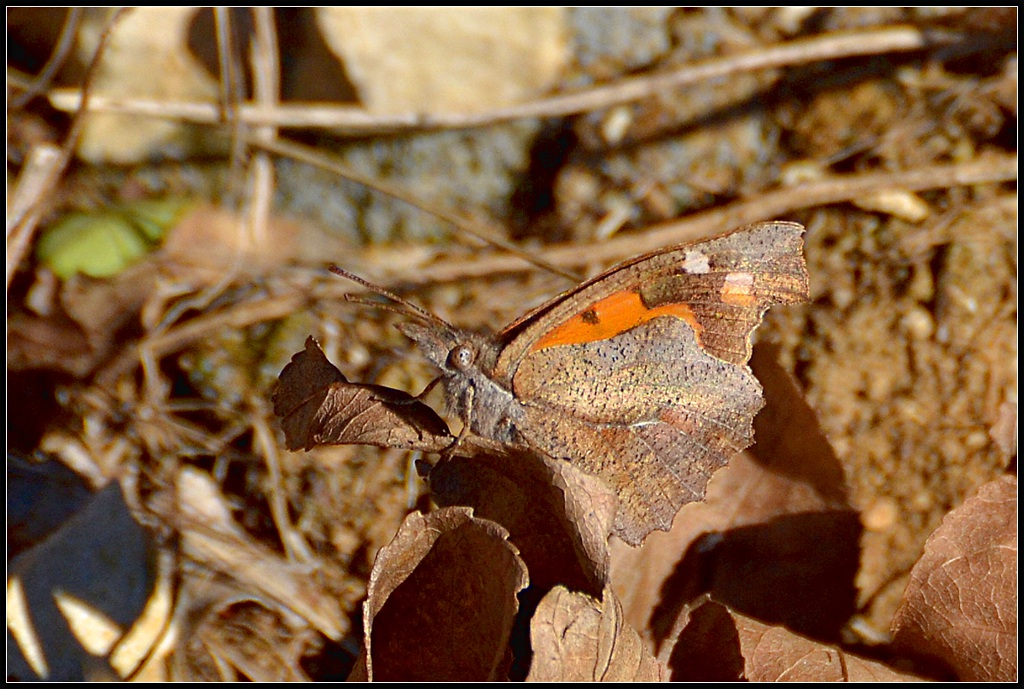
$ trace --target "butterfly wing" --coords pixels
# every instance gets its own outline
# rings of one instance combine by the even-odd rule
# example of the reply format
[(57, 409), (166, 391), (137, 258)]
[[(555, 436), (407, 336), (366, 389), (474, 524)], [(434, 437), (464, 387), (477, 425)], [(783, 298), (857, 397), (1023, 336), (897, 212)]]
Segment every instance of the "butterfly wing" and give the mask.
[(734, 363), (745, 363), (750, 357), (749, 337), (770, 305), (805, 301), (808, 293), (808, 279), (803, 252), (803, 227), (798, 223), (774, 221), (754, 224), (709, 240), (685, 244), (634, 258), (560, 295), (508, 325), (497, 337), (503, 348), (493, 375), (510, 379), (522, 359), (533, 350), (549, 345), (560, 332), (566, 342), (602, 339), (627, 329), (629, 319), (636, 316), (656, 317), (661, 313), (685, 318), (699, 331), (701, 345), (715, 356)]
[(635, 259), (550, 302), (504, 331), (506, 340), (493, 374), (510, 382), (517, 399), (526, 407), (527, 421), (519, 430), (530, 444), (549, 455), (568, 460), (605, 478), (618, 492), (620, 503), (615, 532), (629, 542), (638, 544), (651, 529), (667, 529), (681, 504), (702, 498), (710, 475), (733, 454), (752, 443), (752, 419), (763, 404), (760, 386), (746, 364), (750, 355), (750, 335), (770, 305), (806, 299), (808, 284), (802, 249), (802, 227), (794, 223), (761, 223), (709, 241), (681, 246)]

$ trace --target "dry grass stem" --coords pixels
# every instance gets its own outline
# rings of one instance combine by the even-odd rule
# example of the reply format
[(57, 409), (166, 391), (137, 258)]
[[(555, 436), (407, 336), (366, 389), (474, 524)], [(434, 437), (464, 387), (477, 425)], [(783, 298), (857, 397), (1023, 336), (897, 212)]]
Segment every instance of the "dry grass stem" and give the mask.
[[(635, 101), (671, 89), (744, 72), (857, 56), (914, 51), (953, 41), (956, 36), (909, 27), (896, 27), (843, 33), (802, 40), (685, 65), (668, 73), (639, 76), (569, 94), (563, 94), (489, 112), (472, 114), (428, 115), (413, 113), (390, 115), (371, 114), (361, 109), (347, 106), (241, 104), (235, 114), (239, 120), (251, 125), (311, 129), (327, 129), (351, 135), (366, 135), (428, 129), (456, 129), (485, 126), (517, 119), (566, 116)], [(222, 121), (221, 110), (214, 104), (157, 101), (146, 99), (118, 99), (95, 97), (90, 111), (132, 114), (183, 120), (197, 123), (216, 124)], [(63, 110), (73, 110), (78, 102), (76, 94), (66, 91), (53, 95), (53, 106)]]

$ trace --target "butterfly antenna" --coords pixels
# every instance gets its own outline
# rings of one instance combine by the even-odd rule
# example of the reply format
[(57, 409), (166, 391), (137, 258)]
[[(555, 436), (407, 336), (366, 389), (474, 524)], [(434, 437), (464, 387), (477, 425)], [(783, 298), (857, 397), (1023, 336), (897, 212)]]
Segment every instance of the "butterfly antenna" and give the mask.
[[(448, 330), (455, 330), (453, 326), (434, 314), (420, 306), (403, 298), (389, 290), (341, 268), (332, 264), (328, 267), (332, 273), (356, 283), (378, 294), (391, 300), (424, 320), (434, 323)], [(345, 297), (350, 301), (367, 304), (372, 303), (355, 296), (347, 296)], [(400, 313), (409, 313), (380, 304), (372, 305)]]

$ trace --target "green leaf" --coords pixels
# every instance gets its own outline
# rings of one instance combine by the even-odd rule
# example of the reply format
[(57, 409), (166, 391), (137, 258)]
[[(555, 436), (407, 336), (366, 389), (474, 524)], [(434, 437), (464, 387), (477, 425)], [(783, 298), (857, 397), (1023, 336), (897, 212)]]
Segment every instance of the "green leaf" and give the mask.
[(162, 240), (167, 230), (177, 224), (185, 212), (195, 204), (193, 200), (182, 198), (166, 198), (162, 199), (148, 199), (135, 201), (123, 207), (122, 212), (150, 242), (157, 242)]
[(77, 273), (99, 278), (116, 275), (149, 251), (149, 245), (130, 220), (121, 214), (109, 213), (73, 213), (63, 218), (44, 232), (37, 246), (37, 258), (63, 280)]

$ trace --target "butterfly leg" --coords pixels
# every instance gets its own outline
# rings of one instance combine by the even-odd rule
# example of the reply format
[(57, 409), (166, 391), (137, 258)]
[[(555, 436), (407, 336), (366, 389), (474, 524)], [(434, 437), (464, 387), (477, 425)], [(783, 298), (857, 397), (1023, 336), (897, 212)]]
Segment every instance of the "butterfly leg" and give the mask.
[(419, 394), (415, 396), (415, 400), (425, 403), (425, 399), (427, 396), (441, 380), (440, 376), (433, 379)]
[(464, 414), (462, 419), (463, 425), (459, 433), (448, 447), (443, 450), (441, 454), (441, 461), (445, 461), (453, 456), (469, 433), (472, 426), (472, 419), (473, 401), (475, 394), (475, 388), (471, 385), (466, 388), (463, 403)]
[[(468, 433), (471, 427), (471, 416), (472, 402), (474, 395), (474, 388), (470, 386), (467, 388), (465, 396), (466, 407), (465, 417), (463, 420), (463, 426), (459, 433), (445, 449), (441, 453), (442, 461), (450, 458), (458, 448)], [(440, 376), (435, 378), (414, 398), (416, 401), (424, 403), (427, 396), (442, 379)]]

